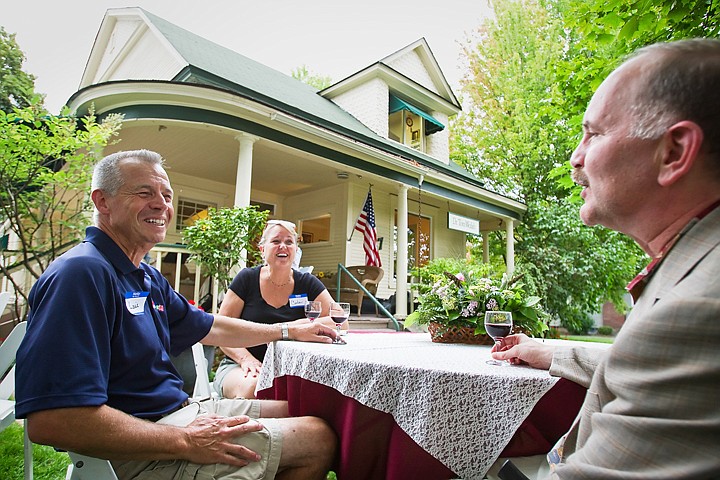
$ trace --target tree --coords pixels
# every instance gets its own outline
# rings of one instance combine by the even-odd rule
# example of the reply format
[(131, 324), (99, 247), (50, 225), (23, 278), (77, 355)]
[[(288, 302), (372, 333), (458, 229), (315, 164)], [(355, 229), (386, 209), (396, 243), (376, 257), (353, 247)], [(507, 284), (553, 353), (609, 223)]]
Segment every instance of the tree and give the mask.
[(19, 318), (19, 305), (27, 303), (27, 286), (31, 284), (20, 272), (37, 279), (53, 260), (82, 237), (82, 231), (89, 222), (89, 186), (95, 159), (95, 152), (101, 150), (120, 128), (121, 116), (110, 116), (99, 124), (93, 114), (83, 118), (49, 115), (38, 103), (23, 109), (15, 109), (13, 113), (0, 112), (0, 217), (2, 224), (0, 231), (5, 241), (0, 244), (0, 254), (3, 260), (0, 264), (0, 270), (11, 282), (16, 292), (16, 312)]
[[(568, 105), (569, 126), (575, 131), (579, 131), (584, 108), (599, 84), (629, 53), (643, 46), (654, 43), (696, 37), (718, 37), (720, 33), (720, 0), (677, 0), (670, 2), (662, 0), (546, 0), (547, 11), (564, 25), (566, 34), (565, 43), (567, 50), (564, 60), (557, 66), (564, 92), (577, 101)], [(574, 186), (569, 176), (569, 164), (559, 166), (554, 173), (566, 188), (574, 190), (573, 197), (577, 198), (578, 189)]]
[(308, 69), (306, 65), (295, 68), (291, 73), (292, 77), (305, 83), (319, 90), (323, 90), (332, 84), (332, 79), (328, 76), (323, 76), (315, 73)]
[(34, 95), (34, 85), (35, 77), (27, 73), (22, 70), (22, 65), (25, 59), (25, 55), (20, 49), (15, 40), (15, 34), (8, 34), (3, 27), (0, 27), (0, 110), (7, 112), (11, 112), (13, 108), (17, 107), (22, 108), (29, 106)]
[(586, 101), (568, 92), (568, 54), (571, 50), (568, 31), (558, 10), (550, 11), (536, 0), (513, 0), (495, 3), (495, 19), (488, 21), (478, 29), (476, 39), (468, 41), (464, 51), (471, 69), (463, 81), (466, 111), (452, 125), (451, 157), (487, 181), (489, 187), (522, 200), (529, 208), (523, 222), (516, 230), (516, 269), (526, 275), (526, 280), (543, 300), (546, 309), (569, 327), (580, 330), (588, 321), (588, 314), (599, 311), (602, 303), (610, 299), (621, 309), (624, 284), (634, 275), (643, 258), (642, 252), (624, 237), (601, 227), (587, 228), (579, 221), (578, 209), (563, 186), (558, 183), (556, 170), (566, 164), (579, 138), (581, 117)]
[(232, 271), (246, 256), (248, 265), (254, 265), (259, 263), (261, 259), (259, 250), (256, 243), (262, 232), (267, 220), (267, 211), (259, 211), (255, 206), (216, 209), (210, 208), (206, 217), (196, 220), (194, 224), (183, 230), (183, 240), (191, 251), (196, 252), (191, 256), (202, 268), (205, 273), (216, 278), (219, 284), (218, 289), (224, 292), (232, 279)]

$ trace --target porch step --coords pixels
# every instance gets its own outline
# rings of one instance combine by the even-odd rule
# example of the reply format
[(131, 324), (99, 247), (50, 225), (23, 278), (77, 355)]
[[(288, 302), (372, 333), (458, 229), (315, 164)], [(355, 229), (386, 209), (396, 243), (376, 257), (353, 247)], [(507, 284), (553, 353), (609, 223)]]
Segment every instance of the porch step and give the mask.
[(370, 316), (363, 316), (359, 317), (356, 315), (351, 315), (349, 319), (349, 330), (363, 330), (386, 331), (395, 331), (392, 321), (384, 317)]

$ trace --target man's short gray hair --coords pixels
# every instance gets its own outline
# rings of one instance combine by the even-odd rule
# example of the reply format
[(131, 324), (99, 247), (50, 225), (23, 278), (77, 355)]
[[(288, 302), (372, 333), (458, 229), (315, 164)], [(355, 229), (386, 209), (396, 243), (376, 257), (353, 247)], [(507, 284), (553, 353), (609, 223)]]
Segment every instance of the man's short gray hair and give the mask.
[[(91, 185), (91, 191), (101, 190), (111, 197), (117, 195), (125, 180), (120, 169), (121, 164), (124, 160), (131, 159), (154, 165), (164, 166), (164, 161), (161, 155), (155, 152), (149, 150), (141, 149), (142, 150), (124, 151), (116, 152), (105, 157), (98, 162), (94, 167)], [(93, 221), (97, 226), (99, 213), (95, 207), (93, 214)]]
[(153, 151), (141, 149), (143, 150), (122, 151), (111, 154), (105, 157), (96, 164), (94, 168), (91, 187), (92, 191), (100, 189), (110, 196), (116, 195), (122, 186), (124, 181), (122, 174), (119, 168), (123, 160), (130, 159), (136, 160), (150, 164), (163, 166), (164, 161), (161, 155)]
[(697, 123), (704, 131), (703, 151), (720, 159), (720, 57), (720, 39), (689, 39), (665, 43), (659, 43), (647, 46), (636, 51), (629, 61), (652, 54), (655, 61), (643, 74), (642, 83), (630, 107), (631, 113), (635, 120), (632, 135), (640, 138), (657, 139), (671, 126), (679, 121), (688, 120)]

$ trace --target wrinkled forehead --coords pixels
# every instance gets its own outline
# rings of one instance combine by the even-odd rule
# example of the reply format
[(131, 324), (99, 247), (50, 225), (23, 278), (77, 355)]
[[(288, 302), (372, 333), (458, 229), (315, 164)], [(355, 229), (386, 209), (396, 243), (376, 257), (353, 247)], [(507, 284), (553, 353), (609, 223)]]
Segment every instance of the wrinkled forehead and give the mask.
[(125, 185), (151, 184), (159, 184), (164, 188), (171, 189), (168, 175), (164, 168), (159, 164), (154, 164), (138, 160), (131, 159), (123, 162), (120, 167)]

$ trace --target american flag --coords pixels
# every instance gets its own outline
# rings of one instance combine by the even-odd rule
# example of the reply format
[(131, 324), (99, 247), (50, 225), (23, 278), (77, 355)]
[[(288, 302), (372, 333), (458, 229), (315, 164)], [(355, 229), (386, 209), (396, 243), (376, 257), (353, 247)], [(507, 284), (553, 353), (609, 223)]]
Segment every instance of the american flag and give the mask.
[(363, 246), (366, 257), (366, 265), (371, 266), (376, 266), (381, 267), (381, 262), (377, 245), (377, 238), (375, 218), (371, 190), (369, 190), (363, 208), (353, 228), (363, 234)]

